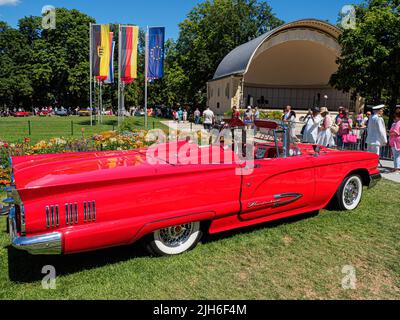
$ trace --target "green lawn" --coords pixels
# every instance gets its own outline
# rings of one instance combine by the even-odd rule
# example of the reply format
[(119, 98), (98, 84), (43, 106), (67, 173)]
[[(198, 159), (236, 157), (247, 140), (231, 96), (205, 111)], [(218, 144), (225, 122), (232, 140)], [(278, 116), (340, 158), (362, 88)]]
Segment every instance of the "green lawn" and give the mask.
[[(0, 298), (5, 299), (221, 299), (400, 299), (400, 212), (399, 208), (400, 188), (391, 182), (383, 181), (375, 189), (366, 191), (363, 202), (357, 211), (348, 213), (322, 211), (317, 215), (306, 215), (301, 219), (270, 224), (207, 238), (205, 242), (189, 253), (171, 258), (150, 258), (136, 245), (71, 256), (47, 257), (34, 257), (10, 248), (7, 234), (0, 231)], [(41, 286), (41, 268), (46, 265), (54, 265), (58, 273), (56, 290), (44, 290)], [(344, 275), (341, 271), (346, 264), (356, 267), (357, 290), (344, 290), (341, 285)], [(5, 231), (5, 219), (1, 218), (0, 229)]]
[[(103, 123), (94, 126), (90, 126), (90, 117), (82, 117), (73, 116), (69, 117), (43, 117), (15, 118), (11, 117), (5, 118), (0, 118), (0, 139), (9, 142), (19, 142), (24, 140), (24, 138), (30, 138), (33, 143), (44, 139), (45, 140), (54, 137), (63, 137), (67, 138), (72, 136), (77, 137), (82, 137), (82, 128), (84, 128), (84, 137), (89, 137), (96, 133), (116, 129), (118, 125), (118, 121), (117, 117), (103, 117)], [(160, 123), (160, 119), (149, 118), (149, 129), (156, 128), (165, 128), (165, 126)], [(134, 120), (135, 129), (144, 129), (144, 117), (135, 117)], [(31, 135), (29, 135), (29, 121), (30, 123), (30, 129)]]

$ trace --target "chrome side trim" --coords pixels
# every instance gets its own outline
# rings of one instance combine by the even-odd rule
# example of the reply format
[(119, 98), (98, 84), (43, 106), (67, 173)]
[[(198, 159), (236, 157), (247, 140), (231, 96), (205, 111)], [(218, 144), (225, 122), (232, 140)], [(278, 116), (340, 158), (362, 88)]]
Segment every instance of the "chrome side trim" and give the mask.
[(73, 213), (73, 205), (74, 204), (70, 203), (69, 207), (70, 215), (70, 219), (69, 217), (70, 221), (70, 225), (73, 225), (74, 224)]
[(54, 227), (55, 227), (55, 219), (54, 210), (54, 206), (49, 207), (51, 208), (51, 226)]
[(96, 221), (96, 205), (95, 201), (92, 202), (93, 212), (93, 219), (91, 220)]
[(89, 200), (88, 205), (88, 221), (91, 222), (92, 220), (91, 206), (91, 202)]
[(303, 197), (303, 195), (302, 194), (292, 193), (285, 193), (287, 194), (283, 194), (275, 195), (275, 199), (279, 200), (288, 198), (292, 198), (285, 201), (281, 201), (274, 204), (274, 208), (287, 205), (292, 203), (295, 202)]
[(50, 210), (48, 206), (46, 206), (46, 227), (49, 228), (50, 228)]
[(75, 224), (78, 224), (79, 221), (78, 206), (76, 202), (74, 205), (75, 222)]
[(56, 214), (56, 225), (58, 228), (59, 224), (59, 206), (57, 205), (55, 206)]
[(62, 253), (62, 234), (58, 232), (51, 233), (38, 236), (28, 237), (22, 236), (18, 236), (17, 231), (16, 225), (15, 208), (12, 208), (9, 217), (9, 232), (12, 245), (15, 249), (26, 251), (34, 255), (53, 255)]
[(69, 225), (69, 206), (67, 202), (65, 205), (66, 219), (66, 224)]
[(85, 200), (84, 205), (84, 223), (88, 222), (87, 221), (87, 203)]

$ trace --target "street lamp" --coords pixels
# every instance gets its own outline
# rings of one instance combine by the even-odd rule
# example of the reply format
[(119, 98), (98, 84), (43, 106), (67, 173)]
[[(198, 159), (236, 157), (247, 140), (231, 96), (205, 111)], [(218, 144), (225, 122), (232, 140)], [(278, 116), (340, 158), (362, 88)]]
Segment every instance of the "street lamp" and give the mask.
[(325, 103), (325, 109), (327, 106), (328, 95), (324, 95)]

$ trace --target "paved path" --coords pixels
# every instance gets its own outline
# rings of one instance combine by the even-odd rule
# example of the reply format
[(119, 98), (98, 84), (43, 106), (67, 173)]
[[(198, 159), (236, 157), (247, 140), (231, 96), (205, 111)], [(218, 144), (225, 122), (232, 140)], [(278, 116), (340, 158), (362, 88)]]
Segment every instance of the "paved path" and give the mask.
[(381, 160), (382, 168), (380, 168), (383, 178), (390, 180), (397, 183), (400, 183), (400, 174), (391, 173), (394, 167), (394, 163), (393, 161), (389, 161)]
[(196, 131), (198, 131), (204, 128), (203, 125), (197, 125), (192, 123), (186, 122), (180, 122), (178, 125), (178, 122), (174, 121), (162, 121), (160, 122), (173, 130), (185, 131), (189, 131), (190, 132), (191, 130)]

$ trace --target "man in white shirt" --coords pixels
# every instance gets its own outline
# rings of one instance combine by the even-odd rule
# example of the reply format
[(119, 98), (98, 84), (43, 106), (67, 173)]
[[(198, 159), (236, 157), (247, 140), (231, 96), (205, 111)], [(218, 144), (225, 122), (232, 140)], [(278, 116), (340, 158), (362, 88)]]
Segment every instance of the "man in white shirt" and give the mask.
[(373, 108), (374, 114), (370, 119), (368, 125), (368, 134), (366, 142), (368, 146), (368, 151), (376, 154), (380, 156), (380, 148), (388, 144), (385, 122), (383, 118), (385, 105), (380, 105)]
[(210, 131), (214, 122), (214, 116), (215, 118), (213, 111), (209, 108), (211, 107), (207, 107), (207, 108), (203, 113), (203, 122), (205, 130), (206, 130)]

